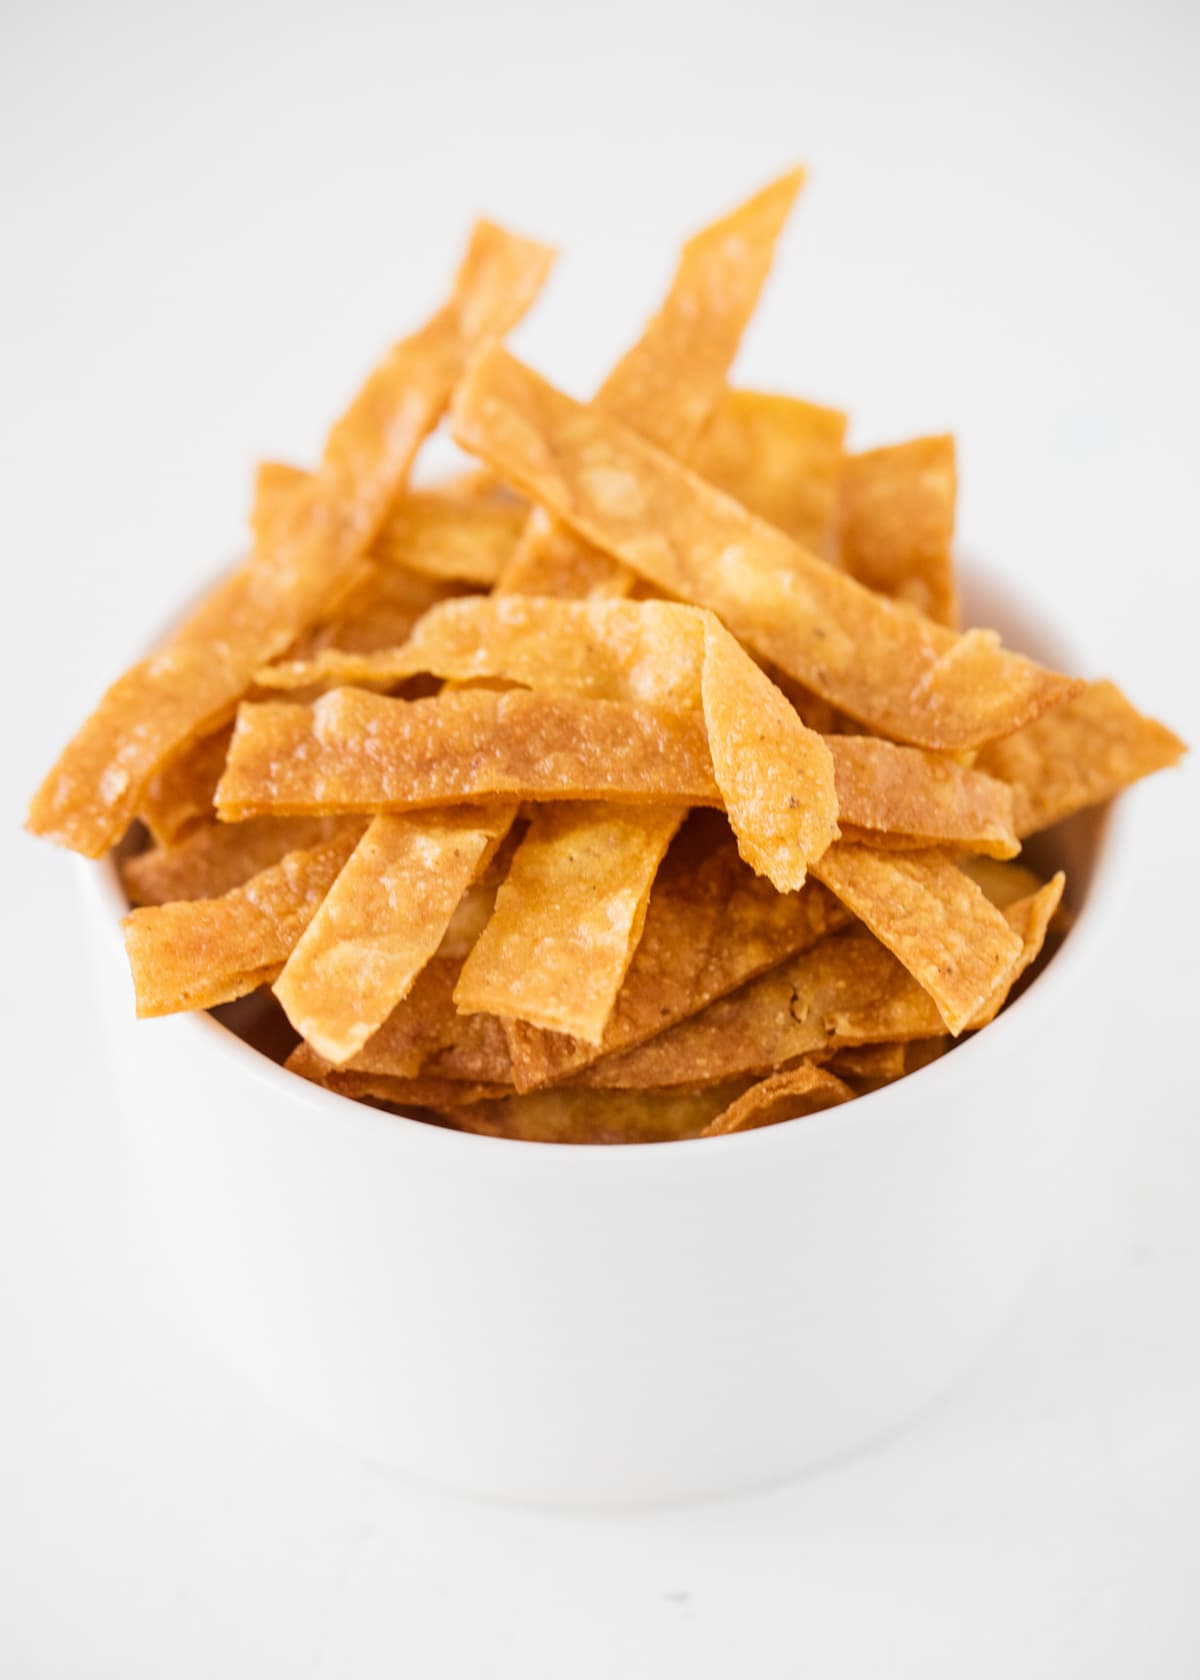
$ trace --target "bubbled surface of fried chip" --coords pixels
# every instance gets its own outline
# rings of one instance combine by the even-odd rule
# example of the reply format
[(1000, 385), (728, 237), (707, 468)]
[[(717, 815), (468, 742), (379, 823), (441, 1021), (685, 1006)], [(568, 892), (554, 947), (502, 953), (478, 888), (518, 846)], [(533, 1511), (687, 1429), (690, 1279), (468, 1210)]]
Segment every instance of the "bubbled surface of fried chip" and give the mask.
[(821, 1068), (804, 1064), (773, 1075), (753, 1085), (718, 1114), (705, 1126), (701, 1135), (708, 1137), (727, 1135), (805, 1117), (852, 1099), (855, 1093), (843, 1081)]
[(834, 526), (847, 420), (846, 414), (790, 397), (748, 390), (727, 390), (691, 459), (694, 470), (760, 517), (816, 553), (829, 556), (835, 543)]
[(853, 837), (870, 843), (891, 837), (924, 845), (941, 844), (1000, 857), (1011, 857), (1020, 847), (1014, 831), (1012, 794), (1005, 783), (946, 757), (872, 737), (838, 735), (826, 738), (833, 758), (840, 824), (845, 838), (849, 829), (857, 830)]
[(263, 817), (240, 824), (226, 824), (210, 820), (193, 830), (176, 846), (156, 847), (121, 861), (121, 879), (133, 905), (148, 905), (221, 896), (279, 861), (290, 852), (309, 849), (350, 830), (360, 832), (364, 820), (356, 818), (287, 818)]
[(604, 798), (630, 803), (720, 803), (701, 719), (662, 708), (513, 691), (465, 690), (415, 702), (394, 699), (355, 689), (334, 689), (308, 706), (289, 703), (247, 704), (241, 708), (216, 804), (223, 821), (270, 813), (298, 815), (416, 809), (444, 804)]
[(1186, 750), (1183, 742), (1168, 727), (1138, 712), (1114, 683), (1105, 680), (1089, 683), (1084, 691), (1005, 739), (990, 744), (980, 756), (979, 767), (1013, 786), (1016, 830), (1023, 837), (1042, 830), (1088, 806), (1102, 802), (1143, 777), (1178, 762)]
[[(659, 312), (648, 322), (639, 340), (612, 370), (595, 398), (597, 405), (672, 454), (688, 455), (721, 401), (729, 369), (772, 262), (776, 243), (803, 181), (803, 170), (793, 170), (770, 184), (685, 243), (671, 286)], [(625, 567), (537, 509), (499, 586), (506, 592), (594, 598), (627, 594), (632, 578)]]
[(687, 810), (682, 807), (650, 807), (643, 811), (622, 811), (610, 805), (570, 803), (536, 808), (507, 878), (497, 892), (494, 914), (464, 964), (454, 997), (459, 1009), (515, 1017), (551, 1031), (570, 1033), (598, 1046), (640, 936), (655, 871)]
[(351, 1059), (409, 991), (419, 972), (437, 951), (461, 899), (513, 821), (515, 807), (376, 817), (366, 831), (293, 951), (273, 989), (293, 1026), (321, 1056), (337, 1066)]
[(157, 1016), (184, 1010), (208, 1008), (238, 998), (274, 979), (321, 902), (354, 845), (353, 831), (306, 850), (295, 852), (220, 897), (135, 909), (122, 923), (139, 1016)]
[(781, 895), (743, 863), (718, 817), (697, 811), (673, 845), (654, 883), (642, 934), (599, 1047), (562, 1033), (545, 1031), (515, 1020), (504, 1022), (516, 1087), (526, 1090), (562, 1079), (599, 1058), (644, 1042), (792, 954), (811, 945), (848, 919), (848, 914), (819, 883), (809, 881), (799, 892)]
[(870, 591), (753, 516), (723, 493), (597, 410), (572, 402), (497, 345), (478, 357), (456, 395), (454, 436), (585, 536), (672, 596), (709, 607), (747, 647), (852, 716), (891, 738), (949, 752), (970, 749), (1021, 726), (1078, 688), (1077, 684), (1003, 648), (992, 632), (972, 631), (962, 636)]
[(548, 270), (551, 252), (482, 222), (475, 229), (448, 304), (422, 329), (393, 348), (330, 432), (319, 473), (270, 524), (270, 541), (212, 591), (157, 652), (118, 678), (66, 749), (30, 804), (29, 825), (33, 831), (94, 857), (119, 840), (137, 811), (148, 782), (174, 752), (221, 721), (249, 684), (256, 668), (285, 650), (315, 618), (370, 543), (408, 473), (417, 448), (440, 418), (467, 360), (480, 343), (511, 326), (531, 303)]
[(831, 848), (813, 867), (818, 877), (878, 937), (933, 999), (950, 1033), (960, 1033), (1001, 989), (1021, 954), (1020, 939), (972, 879), (941, 851), (881, 852), (865, 846), (839, 845)]
[(839, 510), (839, 553), (844, 569), (870, 589), (913, 606), (932, 619), (953, 629), (958, 625), (958, 604), (952, 557), (957, 487), (955, 440), (946, 435), (920, 438), (850, 456), (844, 463)]

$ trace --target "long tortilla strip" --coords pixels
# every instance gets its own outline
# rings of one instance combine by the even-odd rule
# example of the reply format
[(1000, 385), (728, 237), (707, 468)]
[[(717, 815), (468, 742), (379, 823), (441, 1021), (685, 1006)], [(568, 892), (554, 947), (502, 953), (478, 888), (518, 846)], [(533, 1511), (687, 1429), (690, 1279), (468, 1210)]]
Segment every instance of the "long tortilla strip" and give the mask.
[(1017, 729), (1078, 689), (1080, 685), (1004, 649), (992, 632), (973, 631), (961, 636), (868, 590), (799, 546), (602, 412), (574, 403), (496, 345), (478, 358), (456, 395), (454, 437), (579, 531), (673, 596), (710, 607), (747, 647), (883, 735), (934, 749), (962, 751)]
[(952, 554), (957, 486), (956, 455), (953, 437), (943, 435), (915, 439), (848, 457), (843, 467), (839, 513), (839, 559), (846, 571), (869, 589), (910, 604), (939, 623), (956, 630), (959, 620)]
[(686, 803), (712, 805), (720, 802), (702, 722), (694, 716), (657, 708), (512, 691), (465, 690), (418, 701), (397, 700), (354, 689), (336, 689), (308, 706), (288, 703), (245, 704), (240, 710), (224, 777), (217, 791), (217, 815), (234, 822), (256, 814), (321, 815), (409, 810), (451, 804), (601, 798), (636, 804)]
[(273, 527), (273, 539), (216, 587), (156, 654), (136, 665), (115, 683), (60, 757), (30, 805), (30, 829), (90, 856), (99, 856), (121, 837), (137, 810), (146, 786), (160, 766), (185, 743), (219, 724), (248, 686), (256, 668), (285, 650), (316, 616), (368, 547), (407, 476), (417, 448), (440, 418), (467, 361), (481, 343), (514, 325), (537, 294), (552, 257), (548, 250), (483, 222), (477, 224), (448, 302), (423, 328), (394, 347), (329, 434), (319, 474), (308, 488), (297, 493)]
[(133, 905), (154, 905), (195, 899), (219, 897), (282, 860), (290, 851), (307, 850), (352, 829), (359, 834), (365, 823), (354, 817), (314, 818), (264, 817), (235, 825), (210, 820), (192, 831), (176, 846), (153, 848), (121, 862), (121, 880)]
[(835, 519), (843, 463), (846, 414), (787, 396), (748, 390), (726, 391), (697, 447), (687, 459), (698, 474), (729, 494), (753, 513), (819, 555), (830, 556), (836, 544)]

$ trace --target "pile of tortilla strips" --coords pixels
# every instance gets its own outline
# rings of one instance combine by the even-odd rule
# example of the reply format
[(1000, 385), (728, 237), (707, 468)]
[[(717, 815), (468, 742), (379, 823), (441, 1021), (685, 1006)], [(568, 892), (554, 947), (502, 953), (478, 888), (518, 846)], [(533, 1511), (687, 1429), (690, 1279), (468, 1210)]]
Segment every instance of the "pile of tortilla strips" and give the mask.
[[(341, 1094), (475, 1134), (557, 1142), (650, 1142), (726, 1134), (815, 1113), (903, 1077), (990, 1022), (1067, 923), (1063, 876), (1019, 862), (1023, 842), (1180, 757), (1183, 744), (1106, 682), (1082, 683), (1009, 650), (992, 629), (961, 628), (952, 552), (957, 477), (953, 439), (940, 435), (850, 454), (843, 412), (730, 384), (730, 370), (803, 178), (794, 170), (688, 240), (658, 311), (588, 404), (571, 400), (502, 347), (547, 280), (553, 252), (484, 220), (475, 227), (444, 305), (390, 350), (332, 430), (315, 471), (265, 463), (256, 481), (249, 553), (154, 652), (113, 684), (34, 797), (29, 827), (92, 858), (116, 848), (132, 911), (123, 926), (140, 1015), (214, 1008), (257, 993), (256, 1032), (296, 1074)], [(443, 424), (478, 464), (452, 478), (409, 485), (420, 446)]]

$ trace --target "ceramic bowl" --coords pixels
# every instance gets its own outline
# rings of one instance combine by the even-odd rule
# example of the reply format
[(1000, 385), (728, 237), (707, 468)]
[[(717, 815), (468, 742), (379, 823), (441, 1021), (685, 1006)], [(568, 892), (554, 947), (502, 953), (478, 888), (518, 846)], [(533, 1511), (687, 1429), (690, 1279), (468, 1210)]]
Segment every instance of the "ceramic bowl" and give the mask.
[[(1077, 924), (1040, 976), (990, 1027), (917, 1074), (832, 1112), (731, 1137), (628, 1147), (556, 1146), (465, 1135), (363, 1106), (293, 1077), (206, 1014), (137, 1022), (117, 923), (126, 907), (113, 863), (79, 866), (101, 1002), (131, 1142), (168, 1255), (217, 1344), (264, 1393), (346, 1447), (421, 1479), (485, 1496), (573, 1506), (641, 1505), (732, 1494), (789, 1478), (882, 1436), (926, 1406), (992, 1342), (1028, 1280), (1061, 1208), (1080, 1122), (1089, 1105), (1113, 979), (1099, 948), (1117, 923), (1123, 823), (1095, 814), (1063, 826), (1041, 862), (1066, 866)], [(968, 594), (969, 620), (997, 624), (1011, 644), (1075, 669), (1075, 661), (1007, 596), (977, 578)]]

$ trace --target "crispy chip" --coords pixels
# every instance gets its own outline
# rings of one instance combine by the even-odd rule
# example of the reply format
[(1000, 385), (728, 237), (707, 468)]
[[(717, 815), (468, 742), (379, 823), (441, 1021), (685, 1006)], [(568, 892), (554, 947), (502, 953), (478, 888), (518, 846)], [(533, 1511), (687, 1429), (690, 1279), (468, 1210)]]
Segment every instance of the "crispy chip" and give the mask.
[(403, 1112), (414, 1109), (453, 1110), (481, 1101), (501, 1099), (512, 1093), (502, 1084), (482, 1084), (456, 1080), (419, 1077), (405, 1078), (363, 1071), (333, 1068), (302, 1042), (284, 1063), (288, 1070), (335, 1093), (356, 1100), (368, 1099), (384, 1103)]
[(479, 344), (512, 325), (531, 303), (549, 267), (549, 251), (482, 222), (475, 230), (448, 304), (421, 330), (394, 347), (329, 434), (320, 471), (310, 488), (298, 492), (273, 526), (271, 541), (216, 587), (156, 654), (135, 666), (115, 683), (65, 751), (31, 803), (30, 829), (91, 856), (99, 856), (121, 837), (139, 806), (148, 782), (176, 750), (222, 721), (259, 666), (285, 650), (319, 613), (370, 543), (408, 473), (416, 448), (437, 422), (468, 359)]
[(979, 759), (980, 769), (1011, 784), (1014, 792), (1016, 832), (1023, 837), (1035, 833), (1090, 805), (1104, 801), (1146, 775), (1176, 763), (1186, 750), (1183, 742), (1164, 725), (1138, 712), (1112, 682), (1091, 682), (1084, 691), (1006, 739), (989, 744)]
[(218, 898), (280, 860), (290, 852), (309, 849), (350, 829), (361, 831), (361, 818), (288, 818), (262, 817), (240, 824), (225, 824), (210, 820), (188, 834), (178, 845), (154, 848), (121, 861), (121, 877), (132, 905), (154, 905), (201, 898)]
[(873, 1088), (892, 1082), (906, 1073), (908, 1064), (908, 1045), (902, 1041), (848, 1046), (836, 1051), (825, 1065), (829, 1072), (855, 1083), (856, 1088), (866, 1086)]
[(437, 951), (460, 900), (512, 823), (515, 806), (490, 810), (381, 816), (374, 819), (293, 951), (273, 989), (294, 1027), (325, 1059), (336, 1065), (350, 1060), (408, 992), (419, 972)]
[(1020, 940), (972, 879), (942, 852), (886, 853), (865, 846), (835, 845), (814, 865), (814, 873), (874, 933), (933, 998), (949, 1031), (960, 1033), (999, 991), (1020, 956)]
[(975, 882), (993, 904), (1003, 911), (1021, 898), (1031, 896), (1040, 890), (1044, 883), (1034, 871), (1021, 862), (1010, 860), (1004, 861), (982, 856), (964, 856), (959, 861), (960, 866)]
[(727, 1106), (737, 1090), (737, 1086), (696, 1093), (662, 1093), (556, 1090), (513, 1096), (501, 1101), (475, 1103), (464, 1109), (447, 1108), (446, 1116), (457, 1128), (481, 1134), (546, 1143), (606, 1145), (659, 1143), (705, 1135), (706, 1123)]
[[(687, 242), (664, 303), (636, 343), (612, 371), (595, 397), (597, 406), (664, 449), (683, 456), (692, 450), (723, 396), (727, 373), (770, 267), (775, 246), (805, 176), (796, 169), (779, 178)], [(627, 569), (538, 511), (532, 516), (517, 551), (500, 584), (505, 592), (583, 597), (627, 594), (632, 579)]]
[(188, 744), (170, 758), (148, 784), (138, 814), (157, 843), (164, 846), (176, 844), (198, 825), (211, 820), (215, 791), (223, 771), (233, 727), (232, 719), (219, 729)]
[(246, 704), (241, 707), (225, 773), (217, 792), (217, 811), (224, 821), (269, 813), (296, 815), (402, 810), (448, 804), (599, 798), (650, 804), (668, 801), (710, 805), (720, 802), (701, 719), (660, 708), (511, 691), (467, 690), (412, 702), (353, 689), (334, 689), (309, 706), (287, 703)]
[(583, 534), (669, 594), (710, 607), (751, 650), (881, 733), (931, 748), (957, 752), (1021, 727), (1079, 686), (1004, 649), (992, 632), (972, 631), (962, 637), (874, 593), (817, 558), (598, 410), (572, 402), (496, 345), (477, 359), (456, 395), (454, 437)]
[(762, 1127), (810, 1115), (852, 1099), (855, 1092), (838, 1078), (818, 1067), (804, 1064), (772, 1075), (750, 1087), (704, 1127), (702, 1136), (719, 1136)]
[(189, 1009), (206, 1008), (238, 998), (275, 978), (354, 846), (354, 830), (313, 848), (293, 853), (222, 896), (133, 910), (122, 923), (140, 1017), (156, 1016)]
[(945, 757), (870, 737), (842, 735), (827, 738), (834, 764), (840, 824), (844, 838), (878, 844), (890, 839), (919, 844), (941, 843), (1002, 858), (1011, 856), (1020, 848), (1013, 827), (1012, 801), (1006, 784)]
[(785, 396), (742, 390), (727, 391), (691, 460), (694, 470), (756, 514), (814, 552), (828, 556), (834, 547), (834, 520), (847, 419), (844, 413)]
[(811, 945), (848, 919), (848, 913), (815, 881), (795, 893), (779, 894), (744, 864), (727, 837), (714, 839), (714, 827), (724, 825), (710, 813), (696, 812), (675, 842), (653, 886), (643, 932), (599, 1048), (576, 1038), (513, 1021), (504, 1022), (512, 1063), (512, 1079), (520, 1090), (558, 1081), (598, 1058), (644, 1042), (792, 954)]
[(958, 607), (952, 557), (957, 481), (954, 439), (949, 436), (932, 436), (851, 456), (844, 463), (839, 513), (841, 563), (850, 575), (879, 593), (910, 604), (941, 624), (957, 629)]
[[(681, 807), (653, 807), (635, 813), (600, 804), (565, 804), (536, 809), (508, 876), (497, 894), (495, 913), (465, 963), (454, 997), (460, 1009), (516, 1017), (552, 1031), (570, 1033), (598, 1046), (641, 933), (654, 873), (687, 810)], [(636, 836), (641, 840), (641, 855), (635, 855), (630, 841)]]

